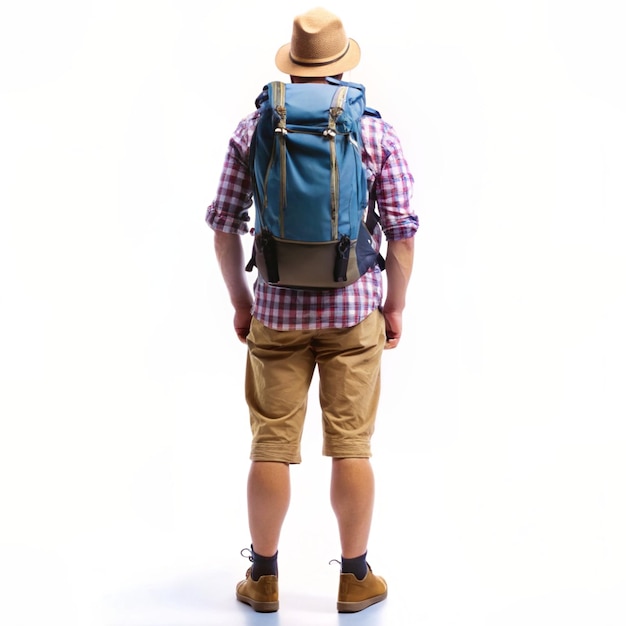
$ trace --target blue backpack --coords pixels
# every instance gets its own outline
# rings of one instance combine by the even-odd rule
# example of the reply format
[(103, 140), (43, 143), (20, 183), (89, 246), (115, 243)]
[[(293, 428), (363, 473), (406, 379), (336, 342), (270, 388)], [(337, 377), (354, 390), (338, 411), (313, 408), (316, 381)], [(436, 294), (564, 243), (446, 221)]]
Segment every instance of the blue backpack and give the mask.
[(264, 280), (272, 285), (308, 289), (332, 289), (352, 284), (377, 263), (384, 269), (384, 261), (373, 246), (371, 230), (377, 219), (373, 194), (368, 195), (367, 178), (361, 155), (361, 118), (363, 114), (379, 115), (365, 106), (365, 88), (361, 85), (328, 78), (326, 83), (292, 83), (272, 82), (266, 86), (256, 102), (260, 115), (250, 148), (250, 167), (256, 213), (253, 255), (246, 269), (256, 266)]

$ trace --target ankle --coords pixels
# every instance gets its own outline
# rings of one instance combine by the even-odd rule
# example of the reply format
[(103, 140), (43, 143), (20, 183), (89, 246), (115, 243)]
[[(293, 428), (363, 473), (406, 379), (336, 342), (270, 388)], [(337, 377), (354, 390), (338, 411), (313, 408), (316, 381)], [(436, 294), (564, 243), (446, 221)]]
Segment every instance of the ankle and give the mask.
[(258, 581), (261, 576), (270, 575), (278, 576), (277, 562), (278, 550), (273, 556), (264, 556), (259, 554), (254, 551), (253, 546), (251, 546), (252, 557), (252, 566), (251, 577), (254, 581)]
[(341, 570), (343, 574), (354, 574), (358, 580), (362, 580), (366, 577), (368, 569), (366, 558), (367, 552), (362, 555), (354, 558), (344, 558), (342, 555), (341, 564)]

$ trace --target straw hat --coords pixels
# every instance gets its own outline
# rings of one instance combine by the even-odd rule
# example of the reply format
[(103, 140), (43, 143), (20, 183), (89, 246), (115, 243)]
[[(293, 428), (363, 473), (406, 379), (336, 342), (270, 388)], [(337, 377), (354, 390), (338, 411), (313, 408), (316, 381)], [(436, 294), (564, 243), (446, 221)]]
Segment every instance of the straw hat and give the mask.
[(358, 65), (360, 58), (360, 48), (357, 42), (347, 37), (342, 22), (337, 16), (322, 8), (316, 8), (296, 17), (294, 21), (291, 42), (284, 45), (277, 52), (275, 62), (280, 71), (293, 76), (310, 77), (319, 77), (336, 75), (352, 69)]

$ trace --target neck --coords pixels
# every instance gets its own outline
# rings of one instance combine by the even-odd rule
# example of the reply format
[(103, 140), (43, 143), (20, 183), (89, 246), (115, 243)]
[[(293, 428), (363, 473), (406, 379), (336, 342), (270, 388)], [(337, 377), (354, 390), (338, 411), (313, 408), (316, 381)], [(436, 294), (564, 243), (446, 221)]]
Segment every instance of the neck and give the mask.
[[(290, 77), (292, 83), (326, 83), (326, 77), (303, 77), (291, 75)], [(332, 77), (341, 80), (343, 75), (341, 74)]]

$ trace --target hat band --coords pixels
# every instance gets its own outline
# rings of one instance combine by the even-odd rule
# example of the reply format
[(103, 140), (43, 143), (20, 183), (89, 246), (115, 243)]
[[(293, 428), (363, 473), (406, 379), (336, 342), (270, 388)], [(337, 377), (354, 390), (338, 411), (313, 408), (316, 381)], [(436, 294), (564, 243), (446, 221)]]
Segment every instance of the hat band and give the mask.
[(329, 65), (334, 63), (338, 61), (344, 57), (348, 52), (350, 47), (350, 43), (349, 41), (344, 51), (338, 56), (326, 61), (318, 62), (313, 62), (301, 61), (295, 58), (290, 51), (289, 54), (290, 59), (294, 64), (303, 66), (312, 67), (317, 67)]

